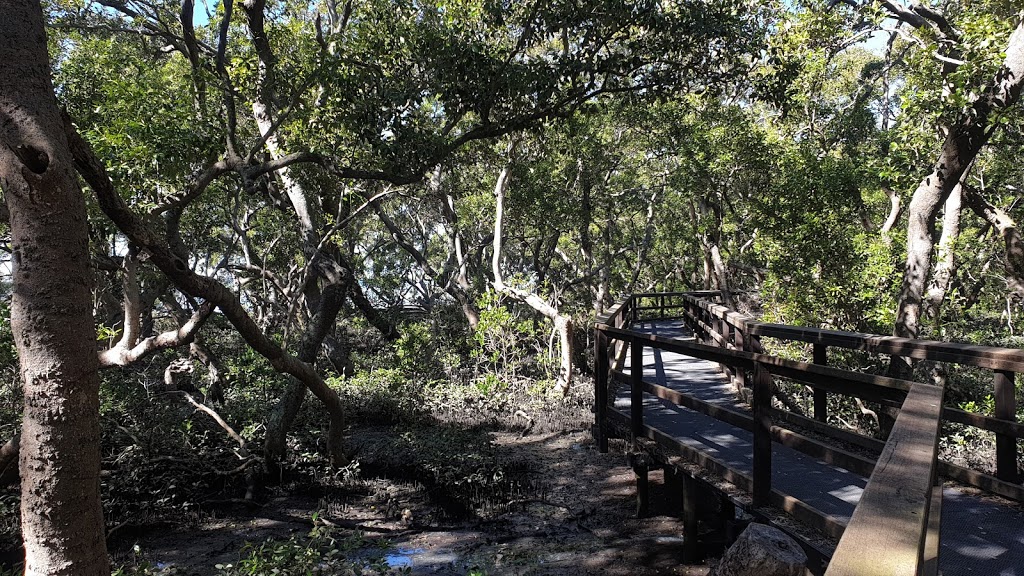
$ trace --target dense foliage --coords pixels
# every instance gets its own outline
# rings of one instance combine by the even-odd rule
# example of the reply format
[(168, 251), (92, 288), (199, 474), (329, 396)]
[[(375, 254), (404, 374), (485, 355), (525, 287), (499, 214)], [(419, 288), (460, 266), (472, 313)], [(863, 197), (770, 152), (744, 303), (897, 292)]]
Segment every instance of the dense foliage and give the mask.
[[(197, 501), (253, 489), (260, 474), (326, 468), (318, 438), (329, 434), (321, 403), (300, 403), (308, 385), (265, 350), (274, 345), (316, 369), (317, 380), (355, 426), (389, 424), (410, 432), (396, 443), (459, 443), (422, 432), (431, 414), (449, 414), (473, 426), (523, 411), (530, 425), (565, 379), (566, 347), (570, 373), (590, 370), (590, 323), (622, 294), (656, 290), (722, 289), (737, 295), (732, 304), (772, 322), (891, 334), (898, 321), (911, 196), (949, 134), (997, 78), (1022, 12), (1006, 1), (922, 3), (589, 0), (527, 3), (480, 0), (204, 3), (124, 0), (58, 0), (46, 4), (55, 88), (61, 104), (109, 177), (112, 190), (148, 231), (129, 230), (87, 173), (98, 350), (114, 349), (133, 320), (141, 324), (141, 339), (182, 328), (211, 295), (190, 290), (189, 274), (224, 289), (238, 302), (240, 313), (214, 312), (188, 341), (103, 373), (104, 507), (111, 526), (140, 514), (191, 513)], [(1021, 205), (1024, 116), (1017, 104), (991, 115), (987, 141), (946, 208), (932, 226), (935, 253), (921, 337), (1019, 347), (1024, 257), (1011, 249)], [(17, 433), (21, 398), (9, 314), (10, 230), (0, 218), (0, 443)], [(326, 530), (307, 540), (265, 544), (223, 574), (262, 574), (259, 562), (287, 558), (297, 570), (353, 560), (324, 556)], [(950, 373), (948, 401), (989, 414), (992, 394), (983, 374)], [(429, 446), (403, 447), (437, 484), (475, 482), (470, 462), (434, 466)], [(836, 405), (836, 418), (874, 432), (856, 406)], [(157, 243), (184, 263), (178, 277), (159, 266)], [(852, 355), (836, 360), (882, 373), (880, 361)], [(953, 430), (949, 451), (977, 441)], [(12, 496), (0, 496), (0, 511), (13, 510)], [(286, 457), (273, 446), (288, 433)], [(806, 358), (808, 349), (777, 351)]]

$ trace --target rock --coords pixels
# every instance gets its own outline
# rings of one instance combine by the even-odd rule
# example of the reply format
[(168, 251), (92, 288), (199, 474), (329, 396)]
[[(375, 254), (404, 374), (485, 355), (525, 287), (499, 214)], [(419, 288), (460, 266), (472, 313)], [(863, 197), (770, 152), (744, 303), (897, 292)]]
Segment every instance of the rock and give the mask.
[(719, 563), (710, 571), (709, 576), (804, 576), (806, 567), (807, 557), (796, 541), (777, 528), (762, 524), (752, 523), (742, 532), (737, 540), (726, 552)]

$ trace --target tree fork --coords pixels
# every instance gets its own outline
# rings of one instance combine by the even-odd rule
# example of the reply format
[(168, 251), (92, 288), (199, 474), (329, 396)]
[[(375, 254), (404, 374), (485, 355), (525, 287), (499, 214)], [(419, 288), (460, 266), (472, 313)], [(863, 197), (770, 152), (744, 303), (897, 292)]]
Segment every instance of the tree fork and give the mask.
[[(984, 92), (949, 131), (930, 174), (921, 181), (913, 195), (908, 209), (907, 256), (904, 270), (894, 335), (911, 338), (918, 337), (925, 292), (932, 264), (936, 218), (940, 209), (991, 136), (990, 119), (1017, 101), (1024, 86), (1024, 21), (1019, 21), (1009, 39), (1003, 64)], [(892, 363), (890, 372), (899, 372), (898, 367), (904, 361), (898, 360)]]

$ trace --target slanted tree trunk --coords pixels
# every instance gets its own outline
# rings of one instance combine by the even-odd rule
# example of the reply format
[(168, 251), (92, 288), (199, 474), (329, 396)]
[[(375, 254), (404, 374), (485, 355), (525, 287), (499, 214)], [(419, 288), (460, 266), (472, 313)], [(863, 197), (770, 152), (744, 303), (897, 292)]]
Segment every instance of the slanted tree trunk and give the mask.
[[(325, 337), (333, 326), (346, 294), (334, 289), (340, 285), (345, 285), (354, 304), (362, 310), (369, 321), (390, 337), (397, 332), (377, 314), (363, 295), (358, 283), (352, 280), (352, 271), (342, 261), (341, 254), (334, 246), (322, 246), (320, 235), (322, 224), (321, 210), (287, 166), (276, 171), (298, 221), (304, 255), (313, 267), (313, 273), (327, 284), (322, 293), (315, 279), (308, 284), (306, 292), (307, 311), (310, 318), (309, 326), (302, 338), (297, 359), (312, 366)], [(273, 159), (281, 159), (283, 145), (277, 134), (278, 109), (272, 77), (275, 66), (275, 60), (265, 28), (265, 0), (246, 0), (242, 5), (255, 51), (258, 57), (258, 96), (252, 104), (253, 115), (268, 152)], [(284, 395), (272, 411), (268, 419), (264, 455), (269, 466), (284, 458), (286, 436), (292, 425), (306, 394), (306, 386), (299, 378), (292, 378)], [(331, 301), (325, 305), (322, 301), (328, 289), (332, 290)]]
[(570, 317), (559, 312), (557, 308), (536, 294), (522, 290), (504, 283), (501, 270), (501, 261), (505, 194), (507, 190), (511, 167), (507, 164), (499, 175), (494, 191), (496, 201), (492, 264), (495, 289), (525, 303), (552, 321), (559, 336), (560, 348), (560, 368), (555, 390), (564, 395), (568, 394), (573, 375), (573, 323)]
[(330, 418), (326, 445), (333, 465), (344, 465), (347, 461), (343, 445), (344, 421), (344, 408), (338, 395), (308, 363), (300, 361), (285, 350), (272, 338), (262, 331), (234, 292), (213, 278), (197, 275), (171, 246), (166, 237), (161, 237), (141, 218), (132, 211), (116, 191), (103, 165), (67, 118), (65, 126), (77, 170), (94, 190), (100, 207), (128, 239), (150, 254), (150, 260), (183, 293), (204, 299), (219, 309), (252, 349), (267, 359), (276, 371), (288, 374), (302, 381), (325, 406)]
[(86, 576), (110, 574), (100, 499), (99, 367), (91, 305), (91, 276), (86, 208), (76, 175), (50, 77), (43, 12), (38, 1), (0, 2), (0, 141), (0, 180), (10, 215), (14, 268), (11, 324), (19, 356), (24, 392), (24, 408), (20, 452), (22, 534), (25, 547), (25, 575)]
[[(267, 431), (264, 449), (264, 457), (269, 467), (283, 460), (286, 450), (286, 436), (297, 415), (306, 394), (307, 387), (303, 382), (293, 377), (285, 393), (271, 412), (267, 422)], [(313, 367), (322, 342), (333, 327), (338, 314), (344, 302), (347, 287), (340, 285), (329, 285), (320, 295), (318, 307), (305, 332), (297, 352), (297, 359)]]
[(935, 225), (938, 212), (991, 135), (990, 123), (996, 115), (1017, 101), (1024, 86), (1024, 23), (1019, 21), (1009, 40), (1003, 65), (982, 96), (977, 99), (955, 125), (951, 127), (931, 171), (920, 183), (914, 192), (908, 209), (907, 252), (894, 332), (896, 336), (915, 338), (919, 335), (921, 311), (932, 263)]
[(1020, 296), (1024, 296), (1024, 241), (1014, 220), (1004, 211), (991, 204), (983, 195), (981, 191), (971, 186), (964, 186), (964, 199), (969, 208), (996, 230), (1003, 241), (1005, 267), (1008, 275), (1008, 282), (1010, 290)]

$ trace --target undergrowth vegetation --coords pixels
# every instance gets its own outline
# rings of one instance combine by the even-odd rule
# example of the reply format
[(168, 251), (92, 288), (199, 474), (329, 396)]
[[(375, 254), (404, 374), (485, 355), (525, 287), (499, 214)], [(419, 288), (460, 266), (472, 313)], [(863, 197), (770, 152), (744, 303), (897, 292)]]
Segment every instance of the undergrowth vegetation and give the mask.
[[(290, 459), (269, 477), (257, 455), (265, 435), (263, 418), (271, 403), (284, 392), (288, 381), (214, 319), (204, 341), (220, 360), (226, 383), (223, 403), (210, 400), (209, 379), (202, 365), (192, 361), (190, 368), (175, 374), (173, 389), (165, 385), (164, 369), (182, 359), (176, 351), (163, 352), (125, 370), (105, 370), (101, 394), (104, 513), (114, 551), (132, 545), (135, 529), (153, 525), (198, 526), (233, 509), (283, 494), (300, 492), (342, 494), (375, 492), (374, 477), (392, 478), (418, 486), (431, 506), (420, 522), (452, 522), (499, 513), (542, 488), (528, 482), (529, 463), (499, 458), (490, 443), (490, 431), (502, 429), (520, 432), (581, 428), (590, 417), (589, 392), (575, 389), (567, 399), (550, 395), (552, 362), (545, 334), (536, 322), (523, 319), (506, 332), (507, 304), (496, 301), (482, 314), (481, 331), (475, 335), (447, 328), (446, 309), (402, 325), (401, 337), (395, 343), (353, 346), (351, 374), (329, 370), (328, 384), (341, 396), (349, 428), (348, 450), (353, 463), (339, 471), (330, 468), (320, 445), (327, 426), (318, 403), (306, 399), (289, 437)], [(381, 560), (387, 543), (333, 530), (322, 523), (305, 536), (246, 544), (237, 561), (217, 567), (217, 575), (402, 574)], [(0, 543), (16, 557), (18, 537), (17, 492), (9, 488), (0, 493)], [(150, 564), (143, 554), (118, 554), (121, 564), (115, 575), (174, 575), (170, 569)], [(13, 416), (21, 407), (16, 377), (0, 389), (0, 409)], [(186, 399), (186, 394), (210, 407), (243, 438), (244, 447), (231, 438), (221, 425)], [(1, 425), (7, 434), (13, 433), (16, 419), (4, 418)], [(9, 342), (0, 327), (0, 354)], [(390, 500), (381, 496), (382, 511)]]

